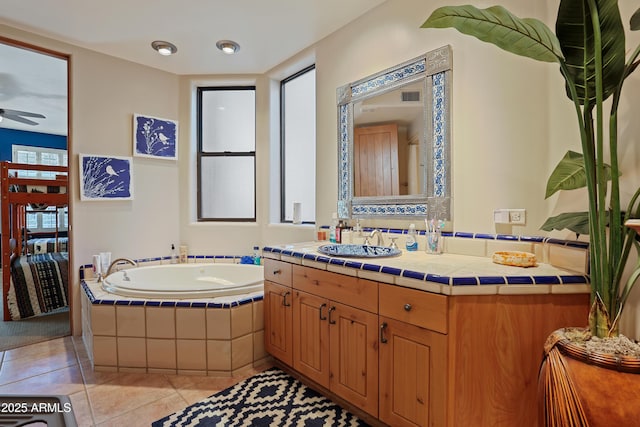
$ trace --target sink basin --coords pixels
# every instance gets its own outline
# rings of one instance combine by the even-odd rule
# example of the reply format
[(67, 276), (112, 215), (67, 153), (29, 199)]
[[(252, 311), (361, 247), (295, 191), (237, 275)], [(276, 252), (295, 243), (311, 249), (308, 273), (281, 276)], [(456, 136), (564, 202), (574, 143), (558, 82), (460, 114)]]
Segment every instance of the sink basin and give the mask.
[(380, 246), (357, 244), (329, 244), (318, 247), (318, 251), (326, 255), (340, 257), (362, 257), (371, 258), (390, 257), (400, 255), (401, 253), (400, 249), (395, 248)]

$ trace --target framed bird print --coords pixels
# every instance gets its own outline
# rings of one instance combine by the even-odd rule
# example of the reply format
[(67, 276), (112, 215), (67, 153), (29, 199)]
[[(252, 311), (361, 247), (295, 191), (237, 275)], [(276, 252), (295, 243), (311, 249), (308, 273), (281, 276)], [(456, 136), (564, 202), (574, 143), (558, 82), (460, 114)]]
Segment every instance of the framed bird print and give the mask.
[(79, 170), (80, 178), (80, 199), (84, 201), (111, 200), (133, 200), (133, 184), (132, 161), (132, 157), (105, 156), (86, 154), (79, 154), (80, 165)]
[(146, 157), (173, 160), (177, 160), (178, 156), (178, 122), (176, 121), (138, 114), (133, 114), (133, 150), (134, 156)]

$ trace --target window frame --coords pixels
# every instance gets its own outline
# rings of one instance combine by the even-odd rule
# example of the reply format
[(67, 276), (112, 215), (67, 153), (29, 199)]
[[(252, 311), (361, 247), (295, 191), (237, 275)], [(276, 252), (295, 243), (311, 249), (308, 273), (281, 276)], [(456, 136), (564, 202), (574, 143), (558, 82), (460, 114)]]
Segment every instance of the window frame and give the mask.
[[(21, 151), (32, 152), (36, 154), (36, 162), (33, 164), (44, 165), (49, 165), (49, 163), (42, 163), (42, 154), (57, 154), (62, 162), (56, 166), (68, 166), (68, 152), (66, 149), (54, 148), (33, 145), (12, 144), (11, 149), (12, 163), (22, 163), (15, 160), (17, 151)], [(47, 178), (51, 173), (43, 173), (39, 171), (33, 176), (40, 178)]]
[[(254, 120), (256, 120), (257, 113), (256, 108), (255, 98), (257, 94), (255, 85), (236, 85), (232, 86), (198, 86), (197, 89), (197, 185), (196, 193), (197, 203), (197, 222), (256, 222), (257, 218), (257, 189), (256, 185), (257, 181), (256, 170), (256, 136), (254, 132), (254, 151), (236, 152), (229, 151), (215, 152), (203, 152), (202, 129), (202, 98), (204, 92), (217, 91), (228, 91), (249, 90), (254, 92)], [(229, 217), (219, 218), (202, 217), (202, 159), (209, 157), (253, 157), (254, 185), (253, 204), (254, 208), (252, 217), (238, 218)]]
[[(285, 219), (286, 205), (285, 195), (286, 183), (286, 170), (285, 165), (286, 161), (285, 150), (286, 143), (285, 138), (285, 104), (284, 100), (285, 96), (285, 84), (317, 68), (315, 63), (304, 68), (280, 81), (280, 223), (285, 223), (292, 224), (294, 220), (289, 220)], [(315, 218), (314, 221), (302, 221), (302, 224), (316, 224)]]
[[(27, 208), (26, 212), (26, 226), (30, 227), (31, 232), (37, 234), (52, 233), (56, 231), (63, 232), (68, 231), (68, 208), (64, 208), (61, 222), (57, 220), (59, 227), (44, 227), (44, 217), (54, 215), (59, 216), (62, 207), (49, 206), (45, 209), (34, 209)], [(57, 154), (61, 162), (56, 166), (68, 166), (68, 151), (64, 149), (32, 145), (12, 144), (11, 148), (12, 162), (16, 163), (20, 163), (15, 159), (18, 151), (32, 152), (36, 154), (36, 162), (33, 164), (46, 165), (42, 161), (42, 154)], [(51, 173), (39, 171), (36, 171), (32, 178), (46, 179), (50, 178)], [(35, 218), (36, 226), (28, 226), (31, 218)]]

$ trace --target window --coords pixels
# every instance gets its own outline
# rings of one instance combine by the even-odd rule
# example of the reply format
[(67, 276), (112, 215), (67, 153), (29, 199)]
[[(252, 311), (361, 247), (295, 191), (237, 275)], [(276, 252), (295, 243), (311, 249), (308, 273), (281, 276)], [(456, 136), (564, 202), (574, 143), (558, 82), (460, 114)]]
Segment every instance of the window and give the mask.
[(281, 222), (292, 222), (293, 216), (293, 202), (302, 202), (302, 223), (315, 223), (316, 161), (316, 107), (315, 84), (315, 66), (310, 66), (285, 79), (281, 83), (281, 218)]
[(240, 87), (198, 87), (198, 221), (256, 221), (255, 170), (255, 86), (244, 86)]
[[(67, 151), (65, 150), (33, 146), (12, 145), (12, 161), (16, 163), (35, 164), (55, 166), (67, 166), (68, 162)], [(30, 177), (37, 177), (46, 179), (55, 178), (55, 172), (22, 171), (22, 175)]]
[[(32, 146), (12, 145), (12, 161), (15, 163), (38, 164), (56, 166), (67, 166), (68, 162), (68, 156), (66, 150)], [(43, 211), (33, 212), (27, 211), (26, 224), (28, 229), (32, 231), (43, 231), (59, 229), (67, 229), (68, 225), (68, 212), (65, 206), (58, 208), (50, 206)], [(21, 175), (35, 178), (54, 179), (56, 172), (33, 171), (21, 171)]]

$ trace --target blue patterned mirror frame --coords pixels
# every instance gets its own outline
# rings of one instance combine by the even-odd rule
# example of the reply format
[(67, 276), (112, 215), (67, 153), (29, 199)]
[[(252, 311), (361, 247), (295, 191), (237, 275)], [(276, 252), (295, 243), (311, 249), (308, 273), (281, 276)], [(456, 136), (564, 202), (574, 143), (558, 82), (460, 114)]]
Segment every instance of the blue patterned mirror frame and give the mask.
[[(343, 218), (430, 218), (451, 221), (451, 178), (450, 109), (452, 70), (452, 48), (447, 45), (406, 62), (363, 79), (338, 88), (337, 92), (338, 106), (338, 188), (338, 217)], [(372, 197), (353, 197), (353, 109), (356, 102), (423, 79), (425, 86), (425, 122), (424, 139), (426, 143), (421, 160), (432, 168), (425, 168), (427, 176), (422, 194), (406, 196)]]

